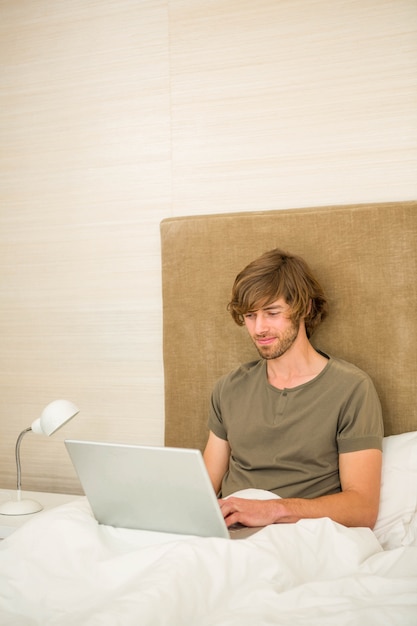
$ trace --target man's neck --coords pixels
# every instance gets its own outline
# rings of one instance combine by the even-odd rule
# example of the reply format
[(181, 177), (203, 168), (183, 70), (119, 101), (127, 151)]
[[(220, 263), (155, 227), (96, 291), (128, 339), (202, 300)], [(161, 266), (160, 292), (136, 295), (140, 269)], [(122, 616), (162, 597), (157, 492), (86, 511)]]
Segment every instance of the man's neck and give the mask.
[(300, 345), (294, 345), (284, 354), (279, 358), (267, 360), (267, 372), (268, 382), (279, 389), (288, 388), (294, 388), (312, 380), (323, 370), (328, 361), (324, 356), (317, 352), (307, 339)]

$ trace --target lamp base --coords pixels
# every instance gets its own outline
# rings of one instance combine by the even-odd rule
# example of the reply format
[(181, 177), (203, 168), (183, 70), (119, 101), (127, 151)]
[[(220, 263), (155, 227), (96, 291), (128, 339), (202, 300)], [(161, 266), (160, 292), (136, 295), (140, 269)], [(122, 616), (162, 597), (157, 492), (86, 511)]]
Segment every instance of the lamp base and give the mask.
[(0, 504), (0, 515), (25, 515), (35, 513), (40, 511), (44, 508), (41, 504), (33, 500), (23, 499), (24, 500), (8, 501)]

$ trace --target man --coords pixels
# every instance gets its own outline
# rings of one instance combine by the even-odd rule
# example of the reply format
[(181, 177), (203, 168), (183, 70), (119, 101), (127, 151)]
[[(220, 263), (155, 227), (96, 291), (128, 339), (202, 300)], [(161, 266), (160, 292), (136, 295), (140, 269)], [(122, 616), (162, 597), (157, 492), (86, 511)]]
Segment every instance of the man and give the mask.
[[(383, 426), (380, 403), (371, 379), (355, 366), (316, 350), (310, 342), (311, 335), (327, 314), (327, 302), (320, 285), (303, 259), (276, 249), (266, 253), (248, 265), (236, 278), (228, 308), (236, 324), (245, 326), (262, 359), (241, 366), (218, 381), (213, 391), (209, 421), (210, 433), (203, 457), (215, 491), (221, 495), (220, 506), (228, 527), (238, 522), (248, 526), (262, 526), (274, 523), (295, 522), (303, 518), (327, 517), (347, 526), (374, 526), (378, 513), (381, 475)], [(235, 497), (229, 495), (245, 488), (264, 489), (281, 497), (262, 500)]]

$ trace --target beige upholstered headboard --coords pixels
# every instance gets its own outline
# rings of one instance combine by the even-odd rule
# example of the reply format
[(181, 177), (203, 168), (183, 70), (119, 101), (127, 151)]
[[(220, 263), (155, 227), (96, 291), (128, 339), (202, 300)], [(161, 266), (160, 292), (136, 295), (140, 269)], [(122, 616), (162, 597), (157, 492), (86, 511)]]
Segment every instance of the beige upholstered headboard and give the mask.
[(246, 264), (265, 251), (277, 247), (304, 256), (326, 289), (330, 304), (330, 316), (312, 337), (312, 343), (326, 352), (353, 362), (371, 375), (381, 398), (386, 436), (417, 429), (417, 202), (392, 203), (226, 214), (166, 219), (161, 223), (166, 427), (165, 445), (204, 448), (207, 436), (206, 423), (211, 390), (216, 379), (240, 363), (259, 358), (244, 329), (235, 325), (226, 309), (235, 276)]

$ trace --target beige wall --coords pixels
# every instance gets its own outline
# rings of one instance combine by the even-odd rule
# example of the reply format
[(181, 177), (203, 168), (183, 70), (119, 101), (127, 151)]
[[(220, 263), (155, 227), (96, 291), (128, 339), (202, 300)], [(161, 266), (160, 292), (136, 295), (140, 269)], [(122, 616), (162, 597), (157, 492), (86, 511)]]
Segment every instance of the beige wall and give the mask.
[[(4, 0), (0, 2), (0, 394), (0, 487), (15, 485), (14, 446), (17, 435), (35, 419), (45, 404), (61, 396), (79, 404), (81, 415), (49, 440), (29, 433), (21, 444), (24, 488), (76, 491), (78, 484), (62, 443), (67, 436), (155, 444), (163, 443), (163, 389), (159, 221), (170, 216), (362, 202), (406, 200), (417, 197), (417, 0), (38, 0)], [(190, 336), (190, 359), (197, 341)]]

